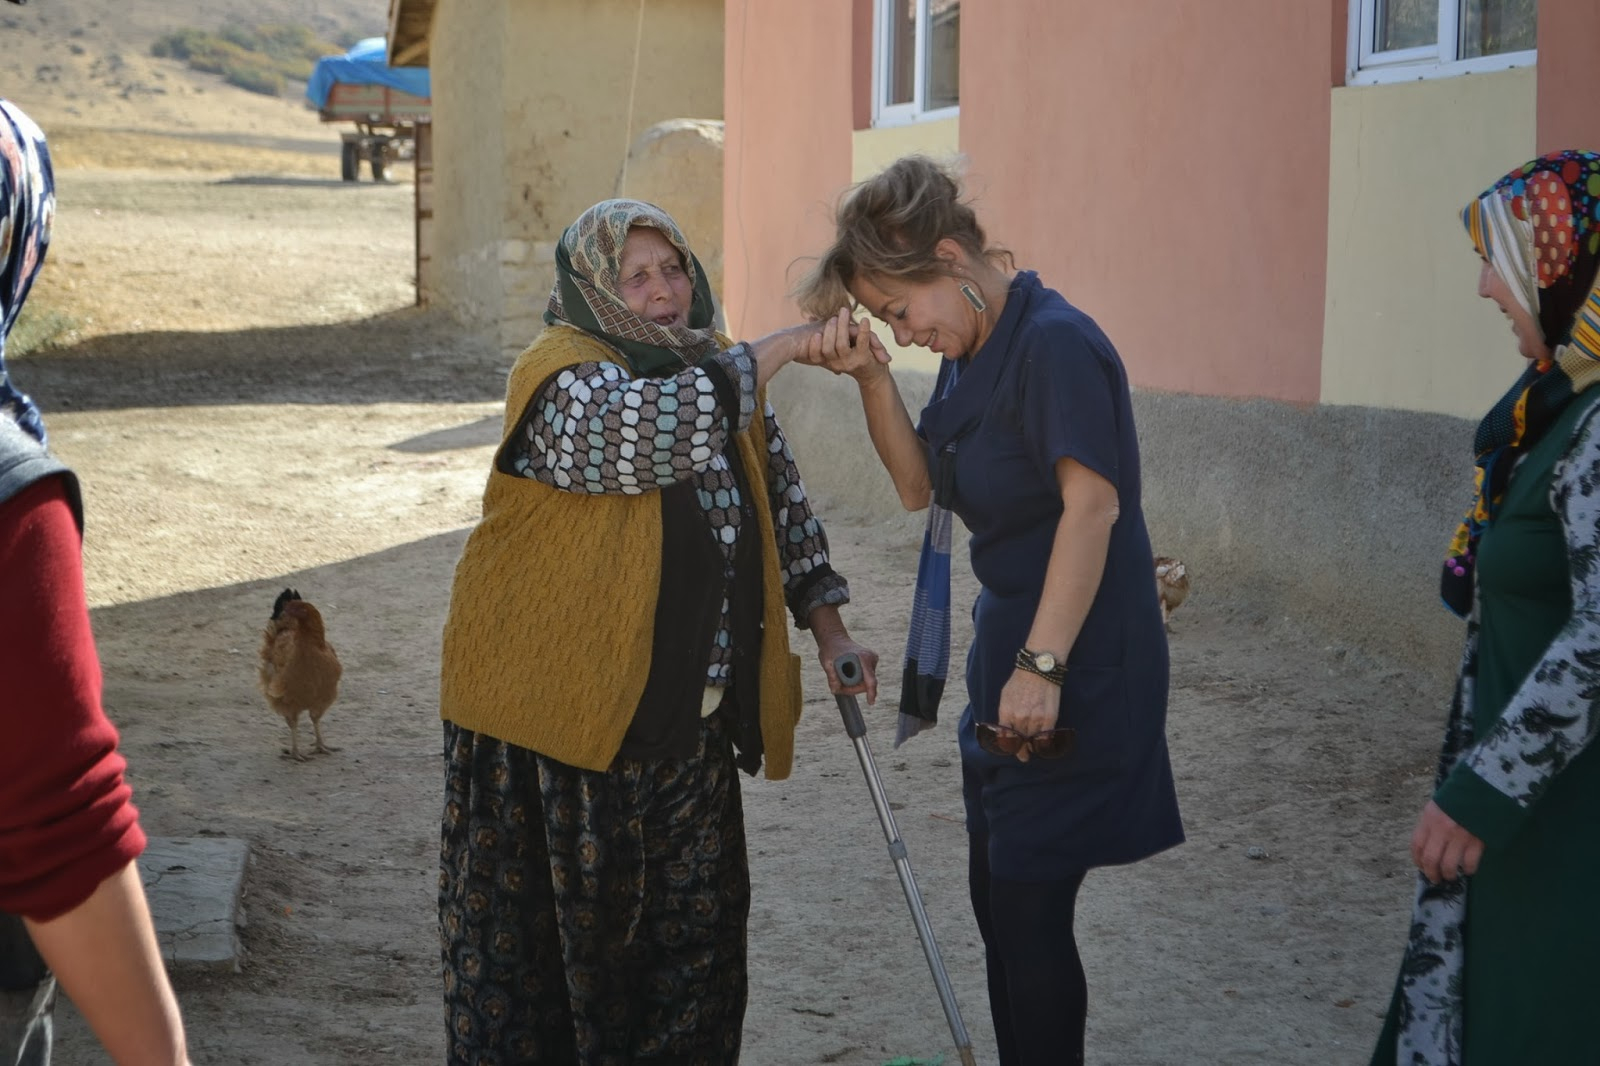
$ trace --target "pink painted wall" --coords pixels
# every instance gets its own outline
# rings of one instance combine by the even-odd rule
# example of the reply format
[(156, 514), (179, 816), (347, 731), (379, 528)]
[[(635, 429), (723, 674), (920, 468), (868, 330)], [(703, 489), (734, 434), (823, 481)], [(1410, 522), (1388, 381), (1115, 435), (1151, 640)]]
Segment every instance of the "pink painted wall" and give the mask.
[(1326, 266), (1330, 132), (1329, 61), (1335, 50), (1333, 0), (1211, 0), (1204, 4), (1151, 0), (991, 0), (963, 5), (961, 145), (971, 162), (969, 185), (991, 237), (1100, 322), (1121, 352), (1136, 386), (1172, 391), (1315, 402), (1319, 394)]
[(1569, 148), (1600, 149), (1600, 63), (1595, 63), (1595, 45), (1600, 42), (1600, 6), (1589, 0), (1548, 0), (1538, 5), (1537, 60), (1537, 150), (1541, 153)]
[(856, 61), (852, 40), (856, 11), (852, 0), (807, 0), (803, 3), (730, 3), (726, 5), (725, 66), (725, 305), (730, 330), (735, 336), (752, 337), (799, 320), (787, 292), (798, 271), (796, 257), (821, 251), (833, 237), (832, 207), (851, 177)]
[(855, 130), (869, 129), (872, 124), (872, 106), (871, 81), (873, 73), (873, 36), (875, 20), (875, 0), (851, 0), (852, 6), (852, 125)]
[(1332, 0), (1329, 4), (1331, 61), (1331, 72), (1330, 86), (1335, 87), (1343, 87), (1346, 83), (1349, 60), (1349, 0)]

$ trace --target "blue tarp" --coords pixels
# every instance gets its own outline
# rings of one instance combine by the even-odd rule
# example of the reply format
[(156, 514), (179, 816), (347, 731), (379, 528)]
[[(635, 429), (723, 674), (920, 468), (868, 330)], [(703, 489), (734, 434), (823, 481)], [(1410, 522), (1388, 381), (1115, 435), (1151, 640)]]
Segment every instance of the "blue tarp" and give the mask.
[(386, 85), (423, 98), (431, 98), (430, 75), (426, 68), (394, 68), (386, 64), (386, 39), (381, 36), (361, 40), (343, 56), (329, 56), (318, 60), (306, 87), (306, 98), (319, 109), (325, 106), (332, 86), (337, 83), (371, 84)]

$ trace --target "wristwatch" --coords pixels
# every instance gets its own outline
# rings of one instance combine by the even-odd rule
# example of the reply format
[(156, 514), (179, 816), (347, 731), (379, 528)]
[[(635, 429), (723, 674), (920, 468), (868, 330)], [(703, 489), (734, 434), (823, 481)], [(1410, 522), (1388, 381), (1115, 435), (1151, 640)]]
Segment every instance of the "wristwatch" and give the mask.
[(1067, 673), (1067, 665), (1050, 652), (1036, 652), (1023, 647), (1018, 651), (1015, 661), (1016, 668), (1035, 674), (1059, 686), (1063, 684)]

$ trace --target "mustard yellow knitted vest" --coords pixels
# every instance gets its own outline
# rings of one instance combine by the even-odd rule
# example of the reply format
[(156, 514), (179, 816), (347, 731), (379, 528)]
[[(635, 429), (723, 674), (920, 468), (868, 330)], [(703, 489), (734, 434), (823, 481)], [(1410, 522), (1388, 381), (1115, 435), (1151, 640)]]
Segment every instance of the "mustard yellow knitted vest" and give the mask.
[[(492, 469), (485, 492), (482, 519), (470, 536), (457, 566), (442, 644), (440, 717), (578, 767), (603, 771), (613, 762), (642, 695), (651, 666), (652, 632), (660, 582), (662, 523), (660, 493), (628, 495), (570, 493)], [(772, 516), (766, 501), (767, 470), (762, 398), (749, 430), (736, 436), (738, 453), (753, 493), (761, 550), (764, 605), (760, 687), (765, 777), (776, 780), (790, 775), (794, 734), (802, 706), (798, 658), (789, 652), (789, 626)], [(516, 361), (508, 381), (502, 443), (513, 430), (536, 390), (560, 369), (591, 360), (618, 361), (612, 349), (577, 329), (552, 325)]]

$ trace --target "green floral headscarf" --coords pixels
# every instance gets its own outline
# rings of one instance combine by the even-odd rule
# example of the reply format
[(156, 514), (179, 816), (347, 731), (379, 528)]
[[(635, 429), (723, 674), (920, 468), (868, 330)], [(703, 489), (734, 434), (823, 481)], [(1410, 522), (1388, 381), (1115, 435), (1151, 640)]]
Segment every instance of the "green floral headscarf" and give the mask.
[[(719, 346), (713, 327), (714, 305), (706, 274), (674, 220), (661, 208), (636, 200), (610, 199), (590, 207), (565, 231), (556, 249), (557, 277), (544, 318), (547, 323), (569, 325), (600, 337), (622, 353), (636, 376), (655, 376), (672, 373), (715, 353)], [(659, 230), (682, 256), (694, 289), (687, 327), (665, 327), (637, 316), (628, 307), (619, 290), (620, 256), (630, 228), (644, 226)]]

